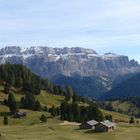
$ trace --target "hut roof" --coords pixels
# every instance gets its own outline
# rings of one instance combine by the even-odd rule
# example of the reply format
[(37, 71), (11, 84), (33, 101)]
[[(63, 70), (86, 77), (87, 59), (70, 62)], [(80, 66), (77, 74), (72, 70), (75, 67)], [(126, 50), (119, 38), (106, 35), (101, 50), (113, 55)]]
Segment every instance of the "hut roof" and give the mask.
[(109, 120), (105, 120), (107, 121), (100, 122), (101, 124), (109, 128), (115, 126), (115, 123), (109, 121)]
[(90, 120), (92, 121), (88, 121), (87, 124), (88, 124), (92, 126), (93, 126), (97, 124), (98, 124), (98, 122), (94, 120)]

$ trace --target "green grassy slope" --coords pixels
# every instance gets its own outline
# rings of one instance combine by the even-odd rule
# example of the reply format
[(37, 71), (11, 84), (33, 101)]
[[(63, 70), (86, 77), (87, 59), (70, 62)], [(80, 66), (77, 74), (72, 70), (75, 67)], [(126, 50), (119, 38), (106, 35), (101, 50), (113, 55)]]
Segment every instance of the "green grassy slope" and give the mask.
[(41, 94), (37, 96), (36, 95), (36, 99), (40, 101), (40, 102), (43, 106), (47, 105), (45, 106), (51, 107), (52, 105), (57, 106), (59, 106), (61, 103), (63, 99), (64, 101), (64, 97), (59, 95), (55, 95), (49, 94), (47, 93), (46, 95), (46, 91), (41, 91)]
[[(41, 94), (40, 95), (36, 95), (35, 98), (40, 101), (40, 103), (44, 106), (46, 106), (51, 107), (52, 105), (57, 106), (59, 106), (61, 103), (63, 99), (64, 101), (64, 96), (50, 94), (43, 90), (41, 90)], [(20, 101), (21, 97), (25, 96), (25, 95), (22, 91), (18, 91), (17, 89), (12, 88), (11, 91), (15, 97), (16, 101)], [(8, 95), (5, 95), (3, 92), (3, 86), (0, 86), (0, 101), (2, 101), (8, 97)]]
[[(49, 117), (50, 117), (50, 114), (47, 112), (41, 112), (28, 110), (22, 109), (18, 110), (21, 111), (23, 111), (27, 112), (27, 116), (25, 118), (19, 119), (15, 119), (11, 117), (9, 117), (9, 124), (10, 126), (17, 125), (31, 125), (40, 123), (39, 120), (40, 116), (43, 114), (44, 114)], [(36, 95), (35, 98), (40, 101), (41, 105), (43, 106), (47, 106), (48, 108), (52, 106), (52, 105), (57, 106), (59, 106), (64, 98), (63, 96), (55, 95), (50, 94), (45, 91), (42, 90), (40, 95)], [(3, 125), (3, 116), (5, 112), (7, 113), (9, 112), (9, 108), (7, 106), (1, 105), (0, 106), (0, 125)], [(12, 88), (11, 91), (14, 94), (16, 101), (20, 101), (21, 97), (25, 96), (22, 92)], [(5, 95), (3, 92), (3, 88), (4, 87), (0, 86), (0, 101), (4, 101), (2, 100), (7, 99), (8, 95)]]
[[(94, 140), (113, 140), (111, 139), (120, 140), (124, 140), (124, 138), (127, 138), (127, 140), (139, 140), (140, 138), (140, 132), (139, 134), (140, 129), (140, 125), (133, 125), (123, 124), (119, 124), (114, 132), (110, 133), (96, 133), (90, 130), (80, 130), (78, 125), (74, 125), (68, 124), (62, 125), (62, 121), (61, 121), (57, 118), (50, 118), (50, 114), (47, 112), (42, 112), (27, 110), (22, 110), (22, 109), (19, 111), (26, 111), (28, 115), (24, 118), (18, 119), (16, 119), (9, 117), (9, 124), (8, 126), (4, 126), (2, 122), (3, 120), (3, 113), (5, 112), (9, 112), (9, 108), (5, 106), (1, 105), (0, 106), (0, 140), (20, 140), (18, 139), (27, 140), (80, 140), (87, 140), (85, 139)], [(48, 107), (52, 105), (58, 106), (64, 98), (63, 96), (52, 95), (50, 94), (46, 94), (45, 91), (41, 91), (41, 95), (35, 97), (40, 101), (42, 105), (47, 105)], [(129, 121), (129, 118), (127, 115), (123, 115), (119, 113), (107, 111), (105, 110), (100, 110), (102, 111), (104, 115), (112, 115), (114, 119)], [(39, 119), (41, 115), (41, 114), (45, 114), (48, 118), (48, 122), (43, 124), (44, 123), (40, 123)], [(22, 95), (24, 94), (16, 92), (15, 95), (17, 100), (19, 100)], [(1, 92), (0, 93), (0, 99), (3, 99), (2, 100), (7, 97)]]
[(140, 111), (140, 110), (137, 106), (136, 108), (136, 105), (131, 103), (128, 101), (121, 102), (117, 100), (118, 101), (112, 101), (112, 105), (113, 107), (117, 112), (117, 110), (121, 110), (125, 113), (131, 116), (132, 115), (138, 114)]
[(121, 121), (124, 122), (128, 122), (130, 119), (131, 118), (127, 115), (126, 115), (119, 113), (111, 111), (109, 111), (101, 109), (101, 110), (105, 117), (105, 115), (112, 115), (113, 120), (119, 120), (121, 123)]
[[(103, 107), (103, 109), (108, 109), (106, 108), (108, 105), (109, 104), (113, 105), (112, 106), (112, 110), (116, 112), (118, 112), (122, 114), (126, 114), (130, 116), (137, 116), (140, 112), (140, 108), (136, 106), (136, 104), (131, 101), (131, 102), (126, 100), (122, 101), (118, 100), (114, 100), (112, 101), (103, 101), (104, 105), (104, 107), (103, 105), (99, 105), (101, 108)], [(96, 103), (98, 104), (98, 102)]]
[[(56, 118), (50, 118), (50, 114), (47, 112), (42, 112), (27, 110), (20, 109), (20, 111), (26, 111), (28, 115), (24, 118), (18, 119), (16, 119), (9, 117), (9, 125), (4, 127), (3, 122), (3, 113), (5, 112), (9, 112), (9, 108), (5, 106), (1, 105), (0, 106), (0, 140), (20, 140), (18, 139), (25, 140), (80, 140), (110, 140), (114, 139), (119, 140), (123, 140), (125, 136), (126, 138), (127, 136), (127, 140), (139, 140), (140, 136), (140, 125), (136, 125), (132, 126), (127, 124), (119, 124), (114, 132), (110, 133), (96, 133), (90, 130), (80, 130), (78, 125), (69, 125), (71, 124), (62, 125), (62, 121)], [(45, 91), (41, 91), (40, 95), (36, 96), (36, 99), (40, 101), (43, 106), (45, 106), (45, 105), (49, 107), (53, 105), (58, 106), (59, 106), (61, 102), (64, 98), (63, 96), (59, 96), (46, 93)], [(123, 115), (119, 113), (107, 111), (105, 110), (100, 110), (102, 111), (104, 115), (110, 115), (110, 113), (113, 117), (113, 119), (123, 120), (128, 121), (129, 119), (128, 115)], [(45, 114), (48, 118), (48, 122), (43, 124), (44, 123), (40, 123), (39, 119), (41, 115), (41, 114)], [(24, 96), (23, 93), (17, 91), (16, 93), (14, 89), (11, 91), (15, 93), (14, 94), (16, 98), (16, 100), (20, 100), (21, 97)], [(4, 87), (0, 87), (0, 101), (8, 97), (4, 93), (3, 95), (2, 88)]]

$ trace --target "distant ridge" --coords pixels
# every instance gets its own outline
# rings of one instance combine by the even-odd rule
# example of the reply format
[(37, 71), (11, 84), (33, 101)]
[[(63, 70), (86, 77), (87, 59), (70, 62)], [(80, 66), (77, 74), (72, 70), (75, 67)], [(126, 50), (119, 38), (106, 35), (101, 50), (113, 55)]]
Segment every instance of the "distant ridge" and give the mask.
[(102, 96), (101, 97), (100, 99), (113, 99), (118, 98), (116, 99), (121, 98), (119, 99), (129, 97), (133, 97), (137, 96), (135, 97), (140, 97), (140, 73), (137, 74), (127, 79), (120, 83), (115, 87), (108, 92)]

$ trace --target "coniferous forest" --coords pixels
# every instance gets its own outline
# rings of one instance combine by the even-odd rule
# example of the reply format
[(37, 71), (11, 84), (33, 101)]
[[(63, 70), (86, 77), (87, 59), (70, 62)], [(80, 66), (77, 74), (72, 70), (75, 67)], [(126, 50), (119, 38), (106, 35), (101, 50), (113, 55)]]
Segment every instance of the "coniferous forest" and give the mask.
[[(55, 95), (61, 95), (65, 97), (64, 102), (63, 100), (60, 106), (60, 107), (51, 106), (48, 110), (51, 114), (52, 117), (60, 116), (60, 120), (65, 120), (79, 122), (85, 122), (89, 120), (94, 119), (99, 121), (103, 120), (103, 116), (101, 111), (99, 111), (99, 110), (94, 103), (85, 98), (78, 96), (77, 95), (70, 86), (67, 86), (66, 89), (63, 89), (59, 86), (52, 84), (48, 79), (44, 79), (32, 73), (29, 69), (24, 66), (16, 64), (6, 64), (0, 66), (0, 84), (4, 86), (4, 92), (7, 96), (8, 94), (8, 99), (3, 100), (3, 104), (8, 106), (10, 110), (11, 114), (15, 114), (21, 108), (28, 109), (36, 111), (44, 111), (44, 108), (39, 101), (35, 99), (35, 96), (37, 96), (40, 94), (41, 90), (45, 90), (47, 94), (48, 93)], [(24, 96), (22, 97), (21, 98), (20, 102), (17, 102), (14, 96), (11, 92), (11, 88), (15, 88), (23, 92)], [(81, 102), (86, 103), (89, 105), (87, 106), (80, 106), (79, 103)]]

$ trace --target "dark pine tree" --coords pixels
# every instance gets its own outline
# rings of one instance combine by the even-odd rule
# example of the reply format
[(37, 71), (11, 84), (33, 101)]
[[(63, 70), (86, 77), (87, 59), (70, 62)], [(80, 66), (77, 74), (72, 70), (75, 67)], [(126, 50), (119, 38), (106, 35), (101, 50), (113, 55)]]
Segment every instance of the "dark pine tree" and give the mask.
[(21, 101), (23, 108), (34, 110), (36, 100), (35, 102), (35, 98), (33, 94), (31, 93), (27, 93), (24, 99), (22, 96)]
[(70, 87), (72, 86), (68, 86), (67, 85), (66, 90), (65, 100), (68, 101), (72, 100), (73, 92), (72, 88)]
[(18, 110), (18, 108), (17, 103), (13, 94), (11, 93), (9, 93), (8, 99), (7, 103), (8, 101), (8, 105), (11, 113), (13, 114), (17, 112)]
[(35, 104), (34, 110), (37, 111), (41, 111), (42, 109), (42, 107), (39, 101), (36, 101)]
[(8, 118), (7, 114), (4, 114), (3, 124), (6, 125), (8, 125)]
[(9, 85), (11, 84), (5, 83), (4, 86), (4, 92), (5, 94), (9, 94), (11, 86)]
[(51, 116), (54, 117), (57, 115), (57, 108), (56, 110), (55, 106), (52, 106), (50, 110)]

